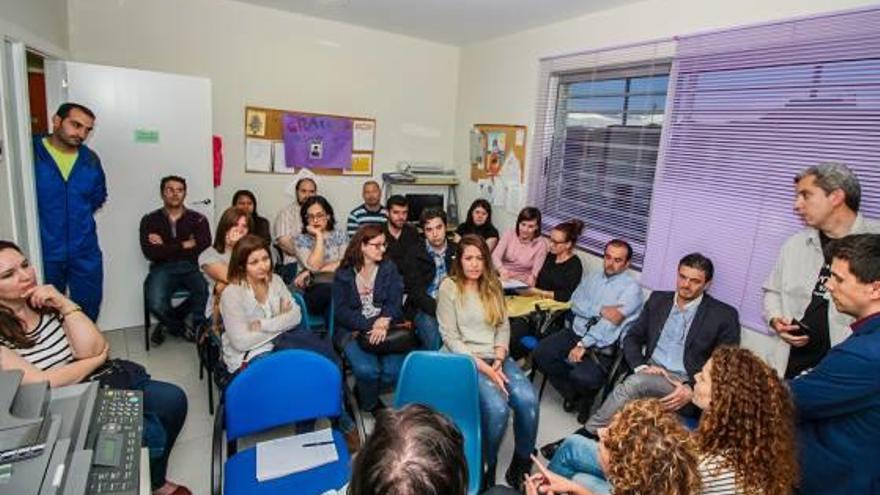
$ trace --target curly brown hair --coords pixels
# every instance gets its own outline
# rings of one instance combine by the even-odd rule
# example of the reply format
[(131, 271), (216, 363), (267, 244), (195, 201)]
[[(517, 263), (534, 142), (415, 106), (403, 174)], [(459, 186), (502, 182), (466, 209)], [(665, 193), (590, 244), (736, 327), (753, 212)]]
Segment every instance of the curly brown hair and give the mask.
[(719, 470), (728, 469), (734, 471), (737, 486), (746, 493), (760, 493), (766, 495), (789, 495), (797, 483), (798, 473), (794, 434), (794, 406), (789, 392), (774, 370), (749, 350), (727, 346), (716, 348), (711, 357), (711, 396), (709, 406), (704, 412), (697, 431), (698, 446), (703, 457), (717, 457)]
[(606, 475), (615, 495), (634, 495), (643, 494), (666, 495), (686, 495), (699, 493), (701, 484), (698, 468), (698, 457), (695, 444), (691, 436), (675, 415), (666, 411), (657, 398), (631, 401), (615, 415), (602, 439), (603, 443), (609, 454), (609, 463)]

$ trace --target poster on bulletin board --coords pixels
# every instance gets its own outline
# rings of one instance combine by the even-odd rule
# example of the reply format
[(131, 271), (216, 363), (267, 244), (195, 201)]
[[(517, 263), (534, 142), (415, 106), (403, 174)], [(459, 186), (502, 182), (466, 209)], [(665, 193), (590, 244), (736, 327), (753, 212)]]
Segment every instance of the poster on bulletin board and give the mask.
[(502, 177), (507, 181), (522, 183), (524, 179), (526, 127), (521, 125), (487, 124), (475, 124), (472, 129), (470, 135), (470, 150), (471, 180), (476, 182), (487, 179), (493, 180)]
[(305, 168), (319, 175), (345, 175), (368, 176), (373, 175), (373, 163), (376, 123), (374, 119), (283, 110), (255, 107), (245, 107), (245, 172), (293, 174)]

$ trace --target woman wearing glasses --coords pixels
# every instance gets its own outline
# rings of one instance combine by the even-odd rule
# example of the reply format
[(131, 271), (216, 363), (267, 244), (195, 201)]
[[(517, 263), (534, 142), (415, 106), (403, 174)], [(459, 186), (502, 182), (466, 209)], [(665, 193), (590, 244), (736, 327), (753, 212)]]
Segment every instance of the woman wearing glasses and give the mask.
[(402, 319), (403, 282), (394, 262), (385, 258), (386, 241), (382, 226), (371, 224), (361, 227), (354, 236), (335, 275), (333, 290), (337, 328), (335, 335), (336, 345), (341, 349), (352, 368), (357, 382), (356, 388), (359, 406), (363, 410), (375, 412), (382, 407), (379, 397), (380, 391), (394, 386), (406, 354), (376, 354), (373, 349), (364, 348), (357, 338), (362, 333), (367, 336), (369, 343), (368, 347), (375, 346), (385, 341), (389, 330)]
[(332, 206), (323, 196), (314, 196), (307, 199), (301, 207), (302, 233), (298, 235), (294, 242), (298, 260), (303, 269), (294, 280), (296, 287), (303, 291), (308, 311), (313, 314), (325, 314), (329, 309), (331, 302), (331, 285), (334, 273), (338, 267), (348, 244), (348, 237), (344, 232), (335, 230), (336, 223)]

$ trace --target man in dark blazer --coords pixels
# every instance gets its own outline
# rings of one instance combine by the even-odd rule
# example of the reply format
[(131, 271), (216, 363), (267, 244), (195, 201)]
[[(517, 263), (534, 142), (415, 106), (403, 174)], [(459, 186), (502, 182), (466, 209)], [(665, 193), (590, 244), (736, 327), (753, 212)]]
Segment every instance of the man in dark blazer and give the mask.
[(615, 388), (599, 409), (585, 424), (585, 431), (595, 435), (601, 427), (607, 426), (614, 414), (628, 402), (642, 398), (659, 398), (667, 410), (688, 413), (682, 409), (689, 405), (693, 394), (694, 377), (701, 369), (716, 347), (723, 345), (739, 345), (741, 329), (736, 309), (704, 293), (712, 279), (714, 270), (711, 260), (696, 252), (683, 257), (679, 263), (676, 291), (656, 291), (652, 293), (638, 318), (624, 338), (623, 351), (627, 363), (634, 372)]
[(857, 318), (851, 325), (852, 334), (830, 350), (815, 368), (791, 381), (790, 386), (797, 411), (797, 426), (801, 471), (800, 493), (814, 495), (880, 493), (880, 409), (880, 234), (861, 234), (848, 236), (832, 242), (828, 249), (831, 257), (831, 275), (826, 283), (827, 290), (838, 312)]
[(414, 322), (415, 329), (424, 350), (439, 350), (442, 345), (442, 341), (436, 316), (436, 296), (440, 283), (451, 271), (457, 247), (455, 243), (447, 240), (447, 216), (441, 209), (429, 208), (422, 212), (420, 222), (425, 238), (406, 254), (401, 270), (405, 285), (406, 303), (404, 310), (405, 317)]

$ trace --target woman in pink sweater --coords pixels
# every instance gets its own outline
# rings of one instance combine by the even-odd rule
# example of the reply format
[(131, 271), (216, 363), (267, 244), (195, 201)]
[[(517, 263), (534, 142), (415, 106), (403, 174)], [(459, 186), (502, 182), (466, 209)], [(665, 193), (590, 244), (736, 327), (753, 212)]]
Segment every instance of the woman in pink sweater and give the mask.
[(525, 283), (530, 287), (534, 286), (539, 272), (547, 255), (548, 247), (546, 240), (541, 237), (541, 211), (534, 207), (525, 207), (520, 212), (517, 218), (515, 230), (508, 230), (503, 233), (492, 255), (493, 262), (503, 280), (515, 279)]

